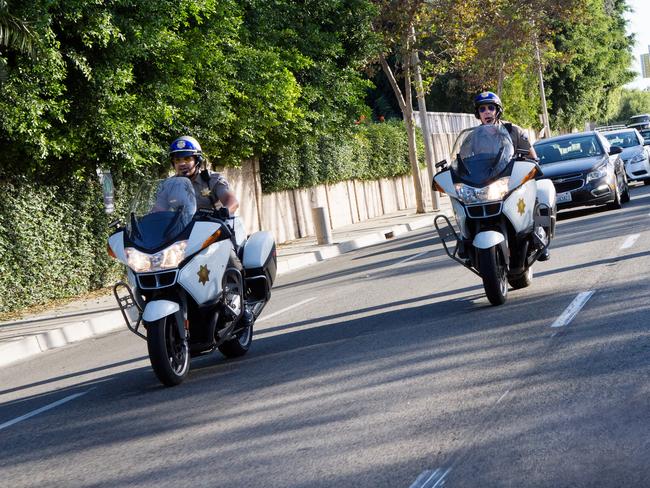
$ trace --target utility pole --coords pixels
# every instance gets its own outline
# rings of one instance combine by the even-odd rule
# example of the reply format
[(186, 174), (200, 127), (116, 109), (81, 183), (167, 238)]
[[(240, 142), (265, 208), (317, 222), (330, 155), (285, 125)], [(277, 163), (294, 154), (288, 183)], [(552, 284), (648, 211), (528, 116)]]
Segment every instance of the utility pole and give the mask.
[(440, 197), (438, 192), (432, 187), (433, 177), (435, 176), (434, 161), (434, 153), (432, 144), (431, 133), (427, 112), (420, 66), (418, 51), (415, 47), (415, 30), (413, 25), (411, 25), (411, 39), (413, 48), (412, 55), (412, 63), (414, 70), (416, 89), (421, 126), (424, 136), (425, 154), (428, 176), (428, 185), (431, 196), (432, 206), (433, 211), (440, 211)]
[(549, 121), (545, 93), (542, 64), (541, 59), (537, 35), (534, 33), (534, 43), (537, 65), (539, 80), (540, 95), (541, 99), (542, 115), (542, 119), (544, 127), (544, 135), (546, 139), (551, 136), (550, 126)]

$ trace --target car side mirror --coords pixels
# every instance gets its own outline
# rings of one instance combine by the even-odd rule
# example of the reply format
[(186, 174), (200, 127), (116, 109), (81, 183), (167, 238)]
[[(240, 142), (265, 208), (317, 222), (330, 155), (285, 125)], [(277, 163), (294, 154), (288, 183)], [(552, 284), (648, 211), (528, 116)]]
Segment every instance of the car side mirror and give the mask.
[(611, 146), (609, 153), (609, 155), (613, 155), (622, 153), (623, 152), (623, 148), (619, 146)]
[(446, 159), (444, 159), (435, 164), (435, 166), (438, 171), (442, 171), (446, 169), (448, 167), (448, 163)]

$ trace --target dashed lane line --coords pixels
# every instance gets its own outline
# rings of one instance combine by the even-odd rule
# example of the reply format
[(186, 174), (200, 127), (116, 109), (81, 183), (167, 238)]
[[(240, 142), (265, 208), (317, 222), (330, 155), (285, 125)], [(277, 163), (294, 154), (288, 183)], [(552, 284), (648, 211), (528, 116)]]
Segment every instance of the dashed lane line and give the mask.
[(264, 321), (281, 314), (298, 307), (310, 302), (316, 299), (316, 297), (312, 297), (297, 303), (275, 312), (257, 319), (257, 323)]
[(594, 290), (588, 290), (590, 291), (583, 292), (578, 295), (564, 311), (555, 321), (551, 326), (553, 328), (557, 328), (566, 326), (575, 318), (578, 313), (584, 306), (594, 293)]
[(90, 392), (93, 388), (79, 393), (74, 394), (52, 403), (28, 413), (4, 423), (0, 424), (0, 430), (2, 430), (9, 427), (47, 411), (80, 397)]
[(640, 236), (640, 234), (635, 234), (627, 237), (623, 244), (621, 245), (620, 249), (623, 250), (632, 247)]

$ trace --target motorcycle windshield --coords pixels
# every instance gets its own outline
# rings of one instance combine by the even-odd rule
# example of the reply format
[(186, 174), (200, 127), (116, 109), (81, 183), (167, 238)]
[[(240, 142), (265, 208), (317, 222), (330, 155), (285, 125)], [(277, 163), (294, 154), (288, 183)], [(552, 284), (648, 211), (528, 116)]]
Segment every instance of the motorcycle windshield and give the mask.
[(483, 187), (499, 176), (508, 166), (514, 155), (514, 148), (508, 131), (502, 124), (497, 125), (482, 125), (462, 131), (456, 140), (452, 152), (453, 160), (451, 164), (451, 170), (466, 184), (476, 187)]
[(196, 200), (193, 186), (188, 178), (180, 177), (174, 177), (163, 180), (156, 180), (143, 185), (132, 202), (130, 209), (130, 221), (127, 227), (127, 236), (135, 246), (148, 250), (152, 250), (161, 247), (165, 244), (176, 239), (192, 221), (197, 208)]

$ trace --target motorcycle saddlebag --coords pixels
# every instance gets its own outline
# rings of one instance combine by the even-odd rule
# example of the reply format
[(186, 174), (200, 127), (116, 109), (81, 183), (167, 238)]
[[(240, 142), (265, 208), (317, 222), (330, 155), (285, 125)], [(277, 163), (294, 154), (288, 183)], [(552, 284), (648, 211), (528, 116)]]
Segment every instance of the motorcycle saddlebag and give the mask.
[(245, 273), (246, 282), (252, 296), (249, 297), (257, 300), (268, 299), (270, 295), (270, 290), (276, 277), (277, 267), (277, 259), (275, 242), (272, 233), (267, 231), (260, 231), (252, 234), (246, 241), (244, 246), (242, 263)]

